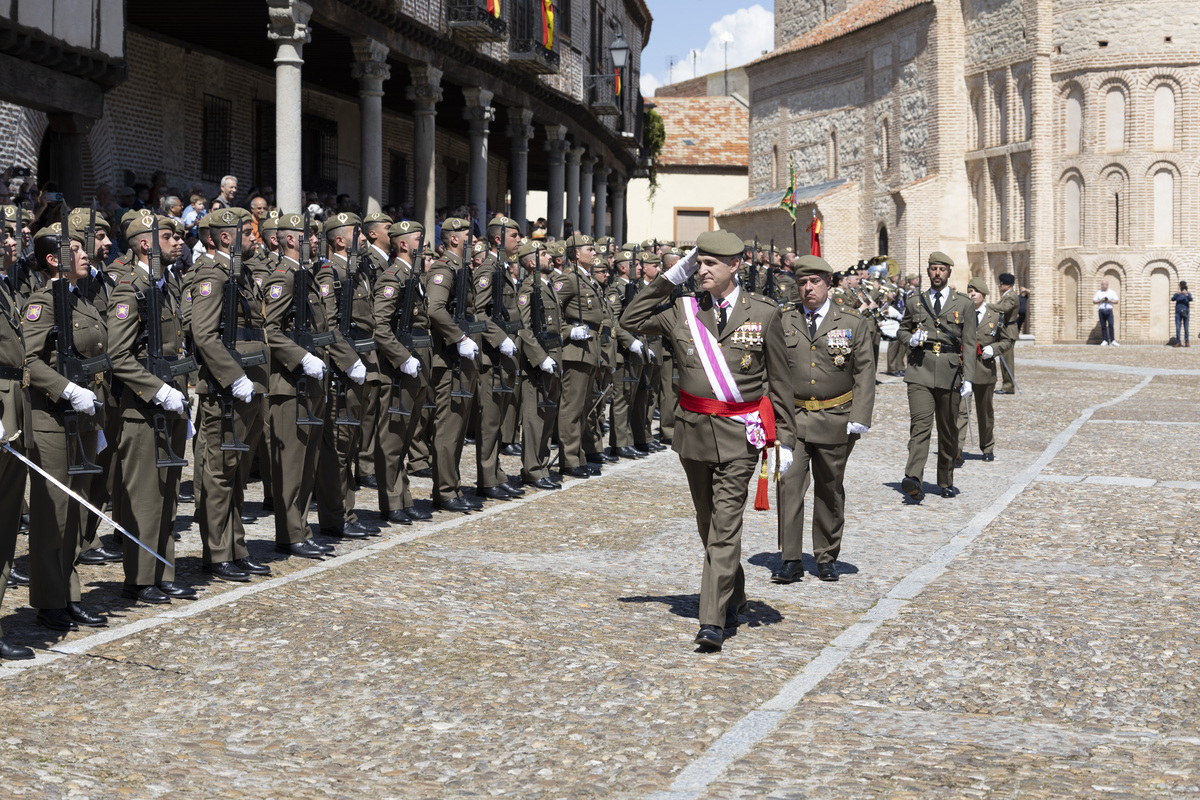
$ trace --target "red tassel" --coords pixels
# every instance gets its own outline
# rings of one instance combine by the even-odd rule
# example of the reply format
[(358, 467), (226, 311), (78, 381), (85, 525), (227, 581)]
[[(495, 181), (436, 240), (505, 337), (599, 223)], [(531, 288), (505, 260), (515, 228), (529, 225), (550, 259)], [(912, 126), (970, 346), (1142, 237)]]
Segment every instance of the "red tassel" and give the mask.
[(764, 447), (761, 468), (755, 498), (754, 509), (758, 511), (770, 510), (769, 501), (768, 478), (767, 451)]

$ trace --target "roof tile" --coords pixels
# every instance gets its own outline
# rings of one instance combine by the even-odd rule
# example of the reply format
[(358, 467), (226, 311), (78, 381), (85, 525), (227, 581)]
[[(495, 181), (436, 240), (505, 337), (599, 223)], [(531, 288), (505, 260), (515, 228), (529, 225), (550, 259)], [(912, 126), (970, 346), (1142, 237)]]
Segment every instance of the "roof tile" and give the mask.
[(879, 22), (907, 10), (921, 5), (932, 4), (934, 0), (863, 0), (854, 6), (827, 19), (814, 28), (786, 44), (749, 63), (758, 64), (782, 55), (798, 51), (822, 44)]
[(733, 98), (725, 96), (653, 98), (653, 102), (664, 123), (666, 140), (657, 162), (663, 166), (740, 166), (748, 169), (749, 114), (747, 109)]

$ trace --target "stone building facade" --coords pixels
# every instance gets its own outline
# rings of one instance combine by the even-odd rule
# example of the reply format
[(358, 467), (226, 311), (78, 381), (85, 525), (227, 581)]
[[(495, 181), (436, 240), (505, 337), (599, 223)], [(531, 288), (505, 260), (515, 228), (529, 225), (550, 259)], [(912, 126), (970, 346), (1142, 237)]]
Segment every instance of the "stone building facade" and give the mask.
[(1190, 24), (1195, 8), (1169, 0), (1115, 4), (1060, 0), (780, 0), (776, 5), (776, 49), (747, 67), (751, 91), (750, 199), (721, 217), (722, 227), (789, 228), (786, 213), (771, 210), (768, 196), (787, 187), (789, 157), (801, 187), (822, 187), (821, 192), (802, 192), (801, 225), (815, 212), (824, 221), (824, 247), (838, 266), (879, 253), (891, 254), (911, 274), (931, 249), (942, 249), (956, 260), (955, 284), (1012, 271), (1031, 292), (1030, 329), (1042, 341), (1095, 341), (1097, 319), (1090, 300), (1103, 279), (1121, 294), (1117, 338), (1127, 341), (1165, 342), (1173, 313), (1168, 300), (1179, 280), (1200, 281), (1200, 215), (1195, 212), (1200, 172), (1200, 130), (1194, 121), (1200, 108), (1200, 31)]
[[(413, 203), (417, 217), (431, 227), (435, 208), (472, 202), (523, 219), (529, 190), (549, 191), (548, 219), (554, 233), (567, 217), (589, 232), (624, 230), (625, 184), (638, 166), (642, 104), (637, 92), (642, 51), (653, 22), (644, 0), (557, 0), (553, 45), (544, 47), (540, 0), (503, 0), (498, 19), (487, 12), (487, 0), (210, 0), (201, 15), (181, 14), (177, 8), (116, 0), (87, 0), (113, 54), (93, 45), (96, 61), (113, 60), (118, 75), (95, 88), (84, 111), (71, 117), (4, 82), (0, 93), (0, 162), (31, 167), (37, 179), (69, 179), (68, 200), (88, 203), (98, 183), (116, 189), (161, 169), (170, 184), (184, 189), (199, 181), (213, 197), (222, 174), (237, 175), (241, 189), (270, 184), (283, 210), (299, 209), (302, 190), (350, 194), (367, 211), (388, 203)], [(37, 3), (0, 3), (0, 31), (22, 33), (43, 8), (77, 6), (81, 0), (47, 0)], [(610, 48), (619, 35), (630, 47), (621, 96), (615, 95)], [(58, 170), (46, 151), (71, 150), (70, 168)], [(51, 44), (64, 33), (50, 26), (61, 14), (51, 11), (44, 38)], [(65, 143), (57, 131), (64, 121), (74, 124), (74, 139)], [(0, 36), (0, 78), (11, 73), (3, 42)]]

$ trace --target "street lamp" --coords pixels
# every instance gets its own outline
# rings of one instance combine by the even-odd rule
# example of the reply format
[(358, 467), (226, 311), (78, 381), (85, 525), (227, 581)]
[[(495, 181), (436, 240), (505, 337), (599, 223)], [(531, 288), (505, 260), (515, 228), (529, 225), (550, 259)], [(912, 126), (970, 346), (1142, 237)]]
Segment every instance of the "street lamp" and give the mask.
[[(610, 57), (614, 70), (623, 70), (627, 63), (630, 51), (630, 47), (620, 32), (610, 46)], [(601, 81), (612, 79), (612, 74), (601, 74), (597, 75), (583, 75), (585, 89)]]

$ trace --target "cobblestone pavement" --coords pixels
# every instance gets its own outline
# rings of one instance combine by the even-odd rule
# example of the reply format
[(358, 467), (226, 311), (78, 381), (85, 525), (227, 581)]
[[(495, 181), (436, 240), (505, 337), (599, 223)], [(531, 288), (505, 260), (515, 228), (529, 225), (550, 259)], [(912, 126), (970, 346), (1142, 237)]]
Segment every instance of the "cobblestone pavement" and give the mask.
[[(683, 475), (671, 452), (606, 470), (605, 476), (472, 514), (390, 529), (328, 561), (272, 560), (275, 577), (249, 586), (203, 583), (196, 530), (185, 505), (178, 520), (180, 577), (203, 588), (200, 601), (163, 607), (131, 606), (119, 597), (120, 566), (82, 568), (87, 602), (112, 616), (111, 628), (51, 638), (34, 625), (24, 589), (9, 590), (2, 622), (10, 640), (39, 648), (37, 661), (0, 665), (0, 797), (518, 798), (1172, 797), (1200, 794), (1197, 591), (1196, 451), (1200, 450), (1200, 358), (1173, 348), (1022, 347), (1018, 349), (1021, 397), (997, 397), (997, 461), (971, 460), (955, 476), (962, 495), (906, 506), (899, 492), (907, 438), (906, 394), (898, 378), (882, 377), (873, 428), (853, 452), (848, 479), (848, 516), (840, 582), (773, 586), (767, 577), (778, 560), (773, 514), (748, 512), (743, 548), (751, 606), (721, 654), (694, 653), (700, 554)], [(273, 560), (271, 519), (250, 526), (253, 552)], [(363, 491), (358, 508), (374, 509), (375, 493)], [(248, 494), (255, 509), (262, 487), (253, 483)]]

